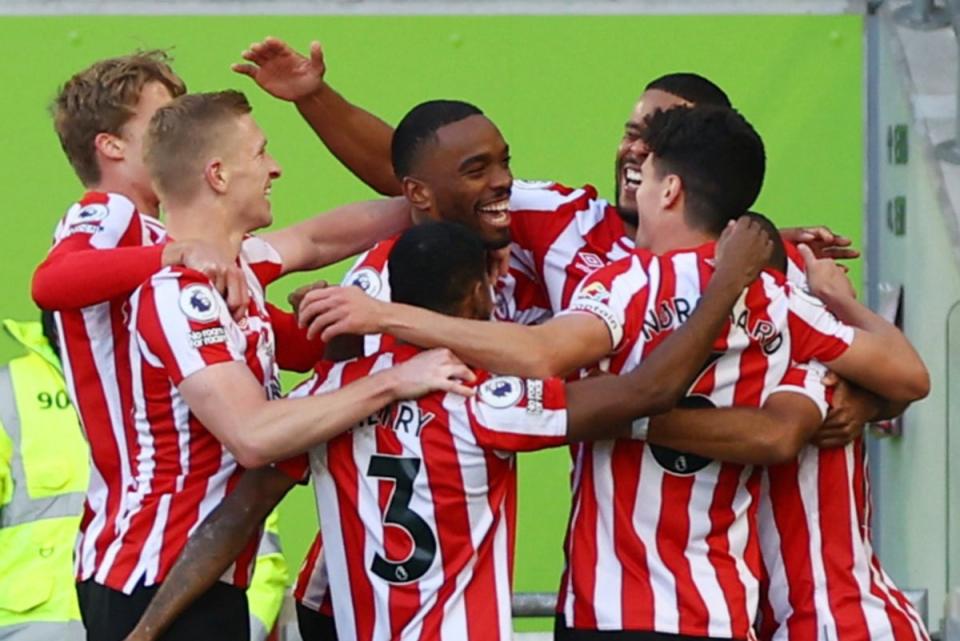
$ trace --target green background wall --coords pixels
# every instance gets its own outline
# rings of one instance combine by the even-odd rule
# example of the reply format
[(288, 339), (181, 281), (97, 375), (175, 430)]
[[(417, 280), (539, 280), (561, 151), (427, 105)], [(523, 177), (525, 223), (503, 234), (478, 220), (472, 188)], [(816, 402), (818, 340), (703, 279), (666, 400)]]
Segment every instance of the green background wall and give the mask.
[[(302, 50), (314, 37), (324, 43), (331, 83), (343, 93), (393, 123), (418, 100), (453, 96), (477, 103), (499, 125), (512, 148), (516, 176), (532, 179), (553, 179), (575, 185), (591, 182), (612, 197), (614, 152), (628, 114), (646, 82), (664, 72), (694, 70), (718, 82), (766, 140), (769, 172), (758, 208), (783, 225), (826, 223), (859, 242), (861, 234), (862, 176), (861, 19), (855, 16), (725, 17), (295, 17), (249, 16), (243, 17), (82, 17), (4, 18), (0, 23), (0, 84), (5, 91), (0, 136), (6, 205), (0, 242), (3, 317), (30, 318), (36, 315), (29, 298), (29, 275), (44, 253), (57, 218), (82, 191), (59, 149), (45, 109), (60, 83), (95, 59), (126, 53), (136, 48), (172, 47), (178, 70), (192, 90), (246, 88), (285, 174), (272, 191), (279, 225), (372, 194), (335, 163), (290, 105), (271, 99), (228, 70), (246, 45), (269, 34), (284, 38)], [(568, 457), (564, 450), (523, 456), (516, 589), (555, 591), (561, 562), (560, 547), (569, 500), (567, 487)], [(310, 492), (304, 488), (286, 500), (282, 513), (283, 540), (295, 570), (313, 534), (315, 519)], [(289, 290), (313, 276), (291, 277), (273, 287), (270, 298), (281, 302)], [(0, 340), (0, 362), (17, 353), (11, 342)], [(344, 268), (337, 266), (319, 274), (335, 280)]]

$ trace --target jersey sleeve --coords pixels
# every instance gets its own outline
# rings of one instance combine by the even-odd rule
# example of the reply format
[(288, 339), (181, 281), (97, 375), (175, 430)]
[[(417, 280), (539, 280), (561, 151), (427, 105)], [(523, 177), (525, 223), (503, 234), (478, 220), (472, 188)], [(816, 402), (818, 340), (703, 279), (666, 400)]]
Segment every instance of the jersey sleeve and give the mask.
[(386, 302), (390, 302), (390, 292), (387, 259), (394, 243), (382, 242), (359, 256), (352, 267), (345, 275), (341, 283), (344, 287), (352, 286), (357, 287), (373, 298)]
[(307, 454), (300, 454), (292, 457), (272, 464), (273, 467), (298, 484), (304, 485), (308, 482), (310, 475), (310, 469), (309, 458)]
[(528, 326), (541, 324), (552, 317), (550, 302), (538, 281), (518, 260), (513, 252), (511, 252), (508, 274), (499, 278), (495, 287), (494, 298), (495, 302), (494, 317), (498, 321), (512, 322)]
[(784, 246), (787, 258), (787, 264), (786, 275), (789, 282), (801, 288), (806, 288), (807, 282), (804, 260), (796, 246), (792, 243), (784, 241)]
[(145, 246), (139, 241), (136, 246), (122, 246), (128, 239), (138, 235), (131, 232), (131, 228), (139, 223), (139, 215), (131, 202), (123, 198), (92, 192), (70, 208), (58, 226), (50, 252), (34, 273), (32, 284), (32, 296), (37, 305), (44, 309), (57, 310), (76, 309), (116, 299), (129, 297), (133, 290), (161, 268), (163, 246)]
[(317, 362), (321, 360), (326, 346), (319, 336), (311, 340), (307, 338), (307, 328), (299, 327), (296, 316), (267, 303), (267, 308), (276, 338), (276, 358), (278, 366), (284, 370), (300, 372), (307, 372), (313, 369)]
[(165, 368), (174, 385), (178, 385), (189, 376), (211, 365), (233, 361), (244, 362), (244, 339), (242, 333), (230, 316), (225, 302), (207, 278), (198, 272), (182, 269), (166, 269), (156, 275), (136, 292), (132, 300), (133, 314), (131, 333), (136, 339), (142, 354), (152, 365)]
[(778, 385), (770, 391), (770, 395), (785, 392), (799, 394), (809, 398), (817, 406), (824, 420), (830, 407), (830, 401), (832, 397), (832, 389), (822, 382), (827, 372), (827, 368), (820, 363), (815, 361), (810, 362), (790, 367)]
[(508, 451), (530, 451), (566, 444), (567, 424), (566, 397), (564, 382), (560, 379), (522, 379), (517, 377), (482, 375), (475, 396), (467, 400), (467, 409), (470, 425), (479, 445), (485, 449)]
[(257, 236), (250, 235), (244, 238), (241, 247), (241, 253), (262, 286), (265, 287), (283, 275), (283, 267), (281, 255), (268, 242)]
[(588, 313), (598, 318), (605, 323), (609, 332), (614, 352), (624, 347), (625, 336), (635, 335), (631, 328), (637, 322), (627, 314), (628, 307), (639, 296), (644, 307), (648, 289), (645, 279), (636, 282), (624, 276), (635, 267), (632, 259), (625, 259), (611, 264), (594, 272), (583, 281), (574, 294), (567, 309), (560, 314), (579, 313)]
[(791, 338), (791, 357), (794, 362), (803, 363), (814, 359), (827, 363), (841, 356), (853, 342), (855, 329), (843, 323), (832, 314), (821, 301), (797, 287), (790, 287), (788, 291), (789, 301), (788, 322)]

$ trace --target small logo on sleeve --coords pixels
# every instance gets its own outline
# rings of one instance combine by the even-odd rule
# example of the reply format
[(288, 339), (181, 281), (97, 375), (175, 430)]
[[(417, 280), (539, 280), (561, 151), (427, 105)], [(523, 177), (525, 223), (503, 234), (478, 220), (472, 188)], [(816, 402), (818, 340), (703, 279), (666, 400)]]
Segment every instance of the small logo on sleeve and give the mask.
[(604, 303), (608, 303), (611, 297), (611, 293), (604, 284), (598, 281), (587, 284), (577, 294), (577, 298), (582, 298)]
[(503, 409), (518, 405), (524, 394), (524, 385), (522, 380), (516, 377), (506, 376), (493, 378), (483, 383), (479, 389), (479, 397), (482, 402), (497, 409)]
[(375, 298), (380, 293), (382, 286), (381, 273), (370, 267), (364, 267), (357, 270), (350, 279), (350, 285), (358, 287), (368, 295)]
[(181, 291), (179, 301), (180, 309), (189, 319), (199, 322), (209, 322), (219, 318), (219, 304), (211, 286), (200, 284), (194, 284), (188, 286)]
[(78, 222), (87, 223), (91, 223), (104, 220), (109, 216), (109, 210), (104, 204), (89, 204), (82, 208), (77, 215)]

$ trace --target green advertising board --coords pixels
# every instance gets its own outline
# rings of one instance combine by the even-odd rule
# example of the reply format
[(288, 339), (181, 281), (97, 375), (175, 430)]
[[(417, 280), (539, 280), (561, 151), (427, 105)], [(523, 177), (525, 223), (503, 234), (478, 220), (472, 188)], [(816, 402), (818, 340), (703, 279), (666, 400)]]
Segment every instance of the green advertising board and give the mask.
[[(825, 223), (860, 242), (863, 186), (862, 22), (858, 16), (658, 16), (334, 17), (324, 16), (142, 17), (13, 17), (0, 20), (3, 56), (4, 118), (0, 121), (6, 201), (0, 245), (4, 258), (2, 316), (29, 319), (37, 315), (29, 296), (30, 273), (46, 252), (56, 221), (82, 190), (59, 149), (46, 108), (61, 83), (92, 61), (142, 48), (172, 48), (178, 70), (193, 91), (244, 88), (285, 172), (272, 194), (277, 223), (282, 225), (343, 203), (374, 196), (331, 157), (290, 105), (272, 99), (229, 70), (247, 44), (273, 34), (304, 50), (311, 38), (323, 41), (330, 83), (350, 99), (394, 123), (419, 100), (454, 97), (476, 103), (497, 123), (511, 146), (515, 176), (530, 179), (551, 179), (575, 186), (590, 182), (612, 198), (614, 152), (633, 104), (647, 81), (671, 71), (696, 71), (718, 82), (766, 140), (769, 173), (757, 208), (782, 225)], [(555, 591), (561, 566), (561, 545), (569, 503), (569, 454), (561, 450), (521, 456), (516, 590)], [(293, 568), (297, 567), (316, 528), (311, 493), (303, 487), (286, 500), (282, 513), (283, 540)], [(293, 287), (318, 277), (336, 281), (346, 267), (341, 264), (315, 274), (293, 276), (274, 285), (269, 297), (280, 302)], [(17, 353), (10, 342), (0, 344), (0, 362)]]

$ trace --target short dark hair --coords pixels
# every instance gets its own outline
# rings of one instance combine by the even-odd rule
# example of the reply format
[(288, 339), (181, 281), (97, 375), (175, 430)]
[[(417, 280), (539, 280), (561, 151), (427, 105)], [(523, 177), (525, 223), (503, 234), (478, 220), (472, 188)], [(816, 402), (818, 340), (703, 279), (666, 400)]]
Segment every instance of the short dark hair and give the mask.
[(391, 160), (395, 175), (399, 181), (410, 175), (413, 168), (416, 163), (417, 157), (425, 142), (435, 140), (437, 132), (443, 126), (457, 122), (474, 115), (484, 115), (480, 109), (469, 103), (452, 100), (432, 100), (417, 105), (406, 114), (397, 126), (392, 137), (391, 150)]
[(778, 228), (768, 217), (761, 213), (754, 211), (748, 211), (745, 215), (749, 218), (759, 223), (761, 227), (769, 236), (773, 244), (773, 250), (767, 266), (786, 274), (787, 266), (787, 258), (786, 249)]
[(681, 178), (684, 188), (687, 222), (691, 227), (719, 235), (729, 220), (744, 215), (759, 195), (765, 173), (765, 154), (762, 140), (752, 126), (736, 110), (715, 106), (674, 107), (665, 111), (657, 111), (646, 118), (641, 136), (653, 156), (654, 168), (658, 175), (675, 174)]
[(486, 271), (486, 250), (482, 240), (476, 233), (464, 226), (448, 222), (429, 222), (414, 226), (402, 235), (391, 250), (388, 261), (389, 280), (392, 301), (412, 305), (445, 314), (454, 314), (476, 283), (483, 282)]
[(699, 74), (688, 72), (679, 72), (664, 75), (652, 81), (646, 86), (645, 90), (659, 90), (676, 96), (695, 105), (710, 105), (728, 107), (733, 107), (726, 93), (716, 84)]

